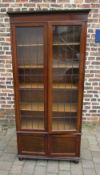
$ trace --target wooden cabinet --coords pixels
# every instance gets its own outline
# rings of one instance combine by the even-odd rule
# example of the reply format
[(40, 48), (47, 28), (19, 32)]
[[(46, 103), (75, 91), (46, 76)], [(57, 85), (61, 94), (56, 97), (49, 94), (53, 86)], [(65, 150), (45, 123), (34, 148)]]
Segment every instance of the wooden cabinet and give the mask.
[(18, 154), (19, 158), (27, 158), (67, 159), (78, 160), (80, 156), (80, 147), (82, 115), (83, 86), (84, 82), (84, 70), (85, 56), (86, 34), (86, 27), (87, 17), (89, 10), (69, 11), (63, 10), (65, 11), (25, 12), (9, 12), (11, 24), (12, 46), (12, 54), (14, 78), (15, 96), (16, 121), (16, 125), (18, 148)]

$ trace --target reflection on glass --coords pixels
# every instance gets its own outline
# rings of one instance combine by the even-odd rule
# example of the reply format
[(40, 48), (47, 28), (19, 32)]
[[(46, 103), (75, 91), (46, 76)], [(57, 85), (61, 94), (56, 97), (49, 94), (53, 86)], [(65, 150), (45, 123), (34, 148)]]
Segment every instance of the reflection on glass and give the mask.
[(79, 71), (80, 51), (80, 33), (81, 27), (79, 26), (53, 26), (53, 40), (52, 47), (53, 51), (52, 66), (52, 96), (53, 94), (52, 103), (52, 130), (69, 130), (76, 129), (77, 110), (78, 98), (78, 91)]
[(17, 35), (16, 39), (17, 37), (17, 54), (19, 66), (24, 66), (22, 65), (29, 67), (27, 66), (31, 66), (30, 65), (37, 68), (37, 64), (39, 66), (43, 66), (43, 43), (44, 45), (43, 40), (43, 28), (41, 27), (34, 27), (28, 28), (28, 27), (26, 28), (17, 28), (16, 35)]
[(44, 62), (44, 51), (43, 27), (19, 27), (16, 29), (17, 41), (17, 50), (18, 64), (19, 78), (19, 82), (20, 104), (21, 126), (22, 129), (44, 129), (44, 66), (43, 68)]

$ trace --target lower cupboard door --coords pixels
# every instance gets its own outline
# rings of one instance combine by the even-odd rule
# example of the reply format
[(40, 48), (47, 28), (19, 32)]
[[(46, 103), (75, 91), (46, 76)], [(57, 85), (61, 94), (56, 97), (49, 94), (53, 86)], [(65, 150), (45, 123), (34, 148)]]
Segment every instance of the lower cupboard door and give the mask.
[(37, 155), (46, 155), (47, 145), (47, 139), (46, 135), (40, 134), (22, 134), (18, 135), (18, 151), (19, 155), (29, 155), (31, 156), (34, 155), (32, 156)]
[(80, 155), (80, 137), (78, 134), (77, 136), (71, 135), (53, 135), (49, 137), (49, 141), (50, 155), (52, 156), (56, 156), (65, 157), (63, 156), (72, 157), (79, 157)]

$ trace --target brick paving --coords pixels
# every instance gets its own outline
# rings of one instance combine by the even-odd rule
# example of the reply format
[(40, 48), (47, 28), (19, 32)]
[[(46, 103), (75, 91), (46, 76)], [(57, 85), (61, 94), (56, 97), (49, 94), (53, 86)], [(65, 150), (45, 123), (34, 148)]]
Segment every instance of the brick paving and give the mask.
[(82, 130), (81, 152), (81, 158), (79, 163), (77, 164), (74, 163), (69, 161), (54, 161), (48, 160), (50, 161), (44, 160), (25, 160), (19, 161), (17, 157), (16, 139), (15, 128), (10, 128), (6, 130), (0, 130), (0, 175), (100, 175), (100, 126), (98, 125), (92, 126), (94, 125), (90, 126), (84, 126)]

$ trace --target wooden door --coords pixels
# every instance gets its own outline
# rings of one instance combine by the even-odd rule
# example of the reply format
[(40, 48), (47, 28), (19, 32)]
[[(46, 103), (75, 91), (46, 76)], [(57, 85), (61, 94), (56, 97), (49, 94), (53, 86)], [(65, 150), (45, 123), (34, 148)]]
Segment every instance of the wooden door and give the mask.
[(16, 26), (16, 56), (17, 64), (16, 62), (17, 68), (17, 72), (16, 72), (18, 80), (18, 86), (16, 90), (18, 92), (19, 96), (18, 104), (19, 116), (20, 122), (19, 127), (20, 129), (31, 130), (46, 130), (46, 117), (47, 109), (46, 104), (48, 104), (43, 102), (47, 102), (46, 101), (47, 91), (46, 93), (47, 86), (46, 82), (47, 78), (47, 71), (46, 66), (47, 68), (46, 61), (46, 45), (47, 47), (46, 40), (46, 36), (45, 38), (46, 32), (46, 26), (42, 24), (38, 24), (24, 25)]
[(14, 25), (13, 30), (13, 44), (15, 44), (15, 47), (13, 47), (14, 61), (13, 59), (14, 64), (14, 68), (13, 66), (14, 72), (15, 89), (16, 113), (16, 122), (18, 137), (18, 146), (19, 154), (42, 154), (42, 155), (46, 154), (47, 148), (46, 146), (47, 142), (47, 27), (45, 23), (20, 23), (22, 24), (18, 24)]
[(49, 61), (50, 59), (49, 77), (50, 81), (49, 90), (49, 94), (50, 98), (49, 103), (49, 118), (50, 122), (49, 131), (49, 142), (50, 154), (53, 155), (58, 155), (62, 156), (67, 155), (74, 156), (79, 153), (79, 150), (77, 150), (79, 144), (80, 136), (80, 131), (81, 127), (80, 123), (81, 119), (82, 104), (83, 82), (83, 77), (82, 73), (83, 69), (83, 63), (82, 58), (84, 60), (82, 49), (84, 46), (82, 45), (82, 41), (84, 41), (84, 25), (77, 21), (72, 22), (53, 22), (49, 23), (49, 27), (50, 43), (49, 41), (50, 54)]

